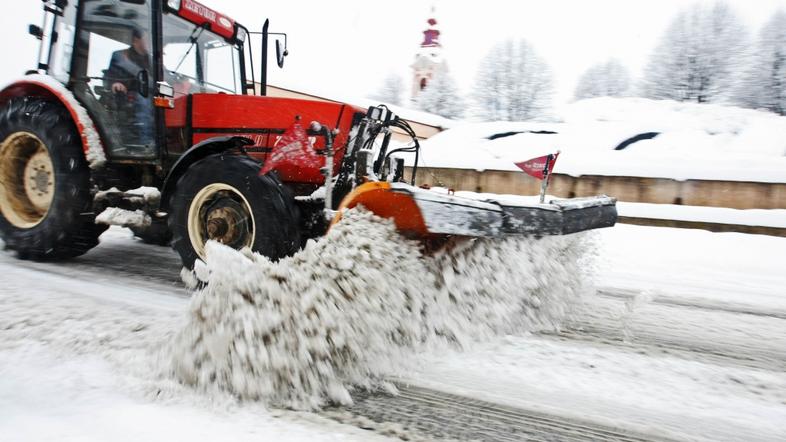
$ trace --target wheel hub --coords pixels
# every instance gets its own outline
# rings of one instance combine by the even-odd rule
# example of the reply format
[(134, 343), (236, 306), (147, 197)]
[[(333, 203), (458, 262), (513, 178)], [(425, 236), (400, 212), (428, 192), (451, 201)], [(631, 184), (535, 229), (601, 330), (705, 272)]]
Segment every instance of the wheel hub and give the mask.
[(248, 230), (246, 227), (246, 221), (248, 214), (244, 213), (243, 207), (230, 197), (232, 195), (222, 195), (214, 205), (220, 207), (211, 207), (206, 216), (207, 239), (214, 240), (230, 246), (241, 240), (244, 235), (248, 234)]
[(51, 203), (54, 191), (54, 176), (52, 163), (46, 150), (40, 150), (32, 156), (28, 162), (24, 172), (25, 194), (39, 212), (45, 212)]
[(204, 187), (193, 199), (189, 209), (188, 218), (188, 231), (193, 248), (203, 260), (205, 256), (205, 243), (209, 240), (213, 240), (236, 249), (253, 246), (255, 234), (254, 222), (249, 203), (239, 191), (232, 186), (222, 183), (215, 183)]
[(222, 237), (228, 232), (229, 226), (225, 219), (221, 218), (209, 218), (207, 228), (208, 232), (208, 236), (210, 239), (214, 239)]
[(55, 179), (54, 167), (47, 148), (40, 138), (30, 132), (17, 132), (8, 136), (0, 145), (0, 213), (13, 225), (19, 228), (31, 228), (39, 224), (46, 216), (54, 199)]

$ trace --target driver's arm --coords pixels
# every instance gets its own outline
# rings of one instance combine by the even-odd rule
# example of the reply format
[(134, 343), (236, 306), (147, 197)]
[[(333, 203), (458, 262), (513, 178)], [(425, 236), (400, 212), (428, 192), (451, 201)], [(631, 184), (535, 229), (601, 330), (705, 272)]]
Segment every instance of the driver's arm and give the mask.
[(128, 90), (126, 85), (121, 79), (127, 75), (124, 70), (120, 67), (121, 63), (121, 57), (124, 56), (122, 51), (115, 51), (111, 58), (109, 67), (106, 72), (107, 82), (114, 93), (127, 93)]

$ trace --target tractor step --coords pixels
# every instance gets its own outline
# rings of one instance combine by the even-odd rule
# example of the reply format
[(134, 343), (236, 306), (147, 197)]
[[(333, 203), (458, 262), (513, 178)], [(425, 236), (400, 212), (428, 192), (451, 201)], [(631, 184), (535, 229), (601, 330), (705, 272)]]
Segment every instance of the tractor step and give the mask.
[(115, 188), (97, 192), (94, 198), (93, 207), (94, 212), (98, 214), (96, 218), (96, 223), (101, 224), (128, 227), (145, 228), (150, 226), (153, 221), (151, 214), (156, 214), (159, 208), (161, 195), (158, 189), (151, 187), (141, 187), (141, 188), (125, 191), (121, 191)]
[(97, 192), (94, 198), (94, 211), (99, 212), (103, 211), (107, 208), (113, 207), (131, 211), (141, 210), (148, 213), (156, 211), (159, 207), (161, 195), (158, 189), (151, 187), (141, 187), (139, 188), (126, 191), (122, 191), (115, 188)]

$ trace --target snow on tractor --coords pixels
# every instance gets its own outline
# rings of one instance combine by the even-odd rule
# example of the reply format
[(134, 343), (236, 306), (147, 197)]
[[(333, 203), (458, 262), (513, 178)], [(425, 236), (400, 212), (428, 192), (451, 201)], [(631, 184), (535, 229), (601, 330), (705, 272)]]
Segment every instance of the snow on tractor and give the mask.
[[(79, 256), (94, 247), (108, 223), (131, 226), (139, 236), (153, 242), (170, 243), (188, 268), (205, 255), (205, 243), (211, 239), (235, 248), (249, 247), (273, 259), (295, 253), (307, 239), (323, 235), (344, 209), (362, 205), (380, 216), (393, 219), (399, 231), (421, 238), (564, 234), (613, 225), (616, 219), (615, 199), (605, 197), (553, 201), (547, 204), (513, 205), (458, 197), (414, 187), (419, 143), (410, 126), (383, 106), (361, 109), (351, 105), (265, 96), (268, 36), (276, 35), (277, 62), (281, 68), (286, 52), (286, 34), (270, 34), (266, 22), (261, 32), (252, 32), (235, 21), (192, 0), (44, 0), (44, 26), (30, 25), (30, 33), (41, 40), (38, 67), (0, 91), (0, 231), (6, 247), (25, 259), (54, 260)], [(394, 149), (389, 145), (394, 128), (412, 136), (412, 146)], [(400, 154), (416, 155), (408, 184)], [(255, 59), (250, 41), (252, 34), (262, 41), (261, 55)]]

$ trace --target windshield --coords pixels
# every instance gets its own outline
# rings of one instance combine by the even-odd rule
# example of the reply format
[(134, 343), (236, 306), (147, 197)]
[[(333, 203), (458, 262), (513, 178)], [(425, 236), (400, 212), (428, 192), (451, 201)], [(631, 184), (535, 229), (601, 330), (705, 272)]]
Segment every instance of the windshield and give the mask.
[(238, 94), (242, 93), (241, 60), (240, 61), (241, 48), (204, 28), (193, 24), (171, 14), (165, 14), (163, 26), (163, 59), (165, 80), (174, 87), (176, 96), (192, 93), (215, 93), (220, 92)]

